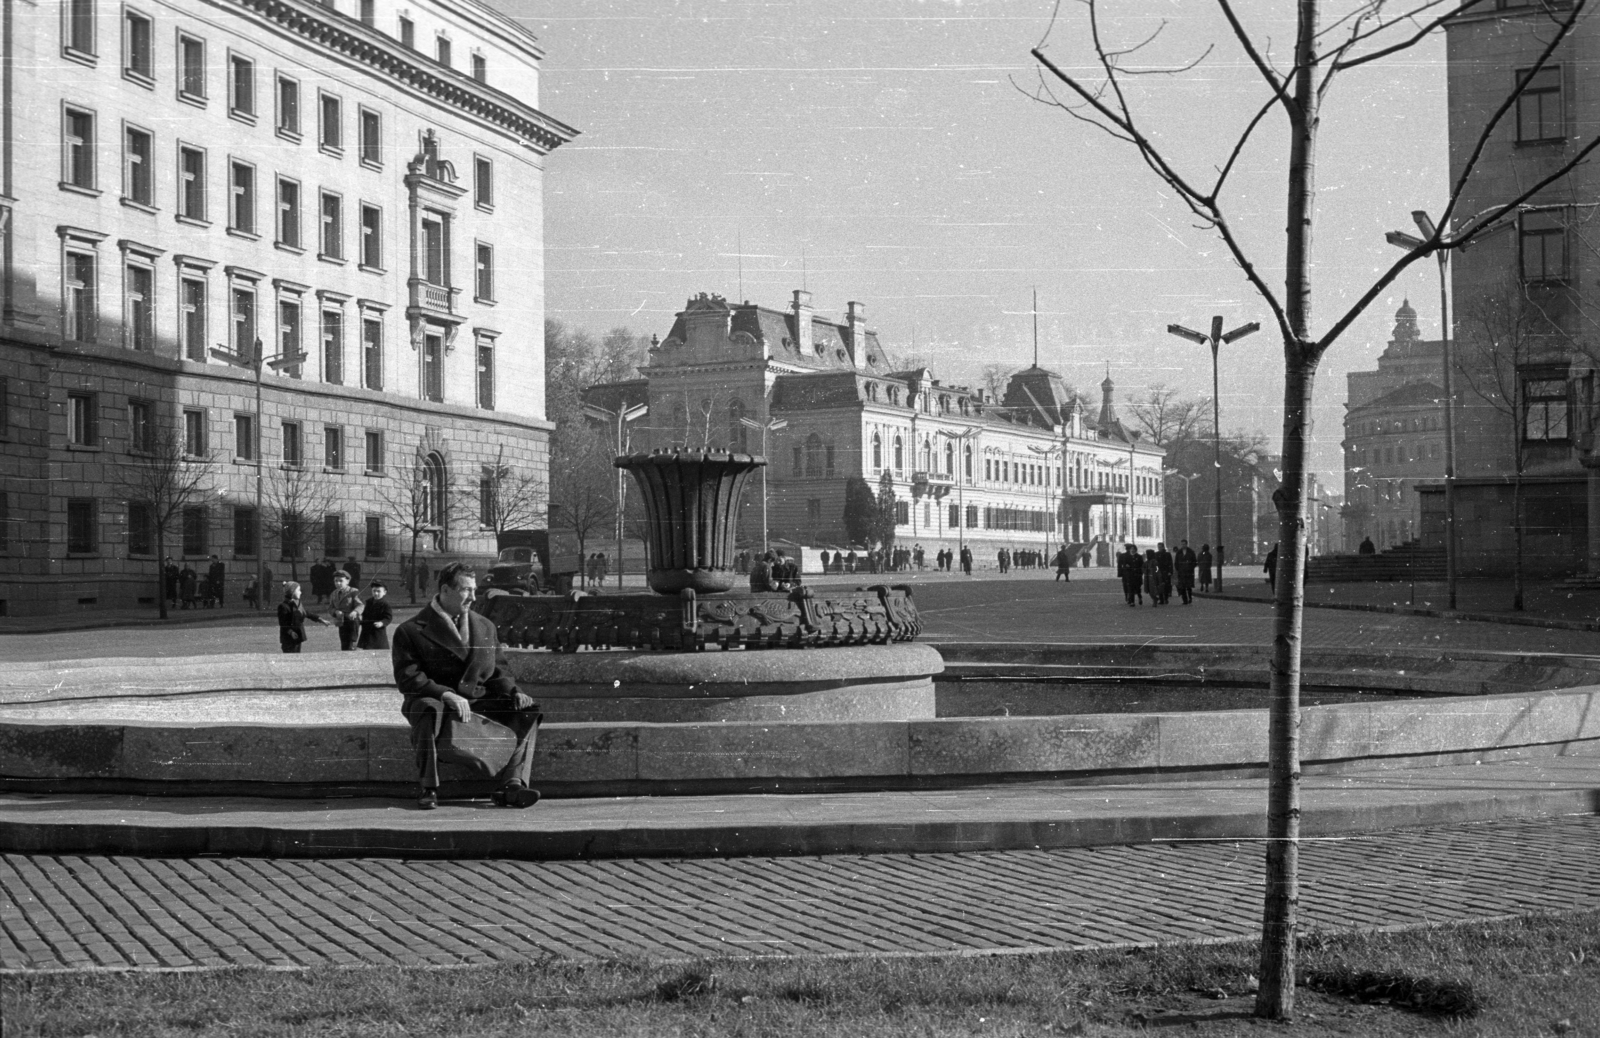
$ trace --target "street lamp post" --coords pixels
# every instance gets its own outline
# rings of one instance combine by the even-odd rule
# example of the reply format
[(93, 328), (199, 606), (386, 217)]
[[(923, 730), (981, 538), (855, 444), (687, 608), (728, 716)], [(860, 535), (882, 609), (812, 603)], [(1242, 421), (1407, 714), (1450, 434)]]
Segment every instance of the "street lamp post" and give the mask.
[(768, 535), (768, 472), (771, 467), (771, 460), (768, 454), (768, 433), (786, 428), (788, 424), (787, 420), (770, 418), (763, 423), (747, 417), (740, 419), (742, 426), (760, 430), (762, 435), (762, 456), (768, 463), (761, 468), (762, 490), (762, 536), (763, 554), (769, 550)]
[(246, 345), (241, 343), (239, 352), (221, 347), (214, 347), (209, 351), (213, 357), (232, 366), (252, 369), (254, 374), (255, 410), (252, 448), (255, 458), (255, 546), (257, 558), (256, 578), (257, 592), (254, 606), (258, 610), (264, 608), (268, 591), (265, 585), (265, 557), (263, 510), (262, 389), (262, 374), (264, 366), (280, 371), (297, 367), (307, 359), (307, 354), (279, 355), (269, 361), (265, 360), (261, 341), (258, 337), (253, 344), (253, 353), (245, 354)]
[(1175, 477), (1184, 481), (1185, 509), (1185, 540), (1193, 541), (1190, 505), (1190, 485), (1193, 480), (1199, 477), (1199, 473), (1184, 475), (1177, 469), (1163, 469), (1163, 475), (1170, 477)]
[[(648, 414), (648, 404), (637, 404), (632, 406), (620, 406), (615, 412), (595, 405), (584, 405), (582, 409), (586, 416), (603, 422), (616, 421), (616, 454), (619, 458), (627, 452), (626, 424)], [(615, 522), (617, 577), (619, 590), (623, 587), (625, 519), (624, 515), (626, 487), (624, 471), (618, 467), (615, 471), (616, 479), (616, 510)]]
[(1222, 481), (1218, 359), (1220, 344), (1230, 344), (1260, 329), (1259, 322), (1251, 322), (1225, 333), (1222, 331), (1223, 317), (1213, 316), (1209, 335), (1175, 324), (1169, 324), (1167, 328), (1169, 333), (1210, 347), (1213, 363), (1213, 413), (1215, 496), (1215, 525), (1217, 545), (1216, 558), (1216, 588), (1220, 592), (1223, 586), (1222, 503)]
[(1129, 478), (1126, 501), (1127, 524), (1126, 528), (1127, 540), (1132, 541), (1136, 540), (1136, 532), (1133, 501), (1136, 482), (1135, 467), (1135, 449), (1141, 435), (1138, 431), (1130, 430), (1128, 435), (1129, 445)]
[(965, 443), (978, 435), (979, 430), (973, 428), (956, 435), (940, 428), (938, 435), (957, 442), (956, 475), (958, 494), (958, 510), (960, 521), (957, 525), (958, 535), (958, 549), (957, 562), (958, 568), (965, 551), (964, 536), (967, 518), (964, 506), (964, 488), (967, 477)]
[[(1055, 514), (1054, 502), (1056, 497), (1050, 481), (1050, 468), (1047, 460), (1056, 456), (1065, 456), (1065, 444), (1045, 448), (1029, 445), (1029, 451), (1042, 456), (1046, 459), (1044, 470), (1046, 475), (1046, 490), (1047, 518), (1044, 524), (1044, 545), (1046, 559), (1050, 556), (1049, 548), (1051, 539), (1048, 519)], [(1062, 487), (1064, 495), (1064, 481)]]
[[(1444, 400), (1444, 486), (1446, 533), (1445, 541), (1448, 608), (1454, 610), (1457, 603), (1457, 537), (1454, 493), (1455, 447), (1453, 432), (1453, 366), (1447, 284), (1450, 253), (1440, 248), (1436, 253), (1440, 279), (1440, 286), (1442, 375)], [(1418, 210), (1410, 214), (1423, 237), (1419, 238), (1404, 232), (1394, 231), (1386, 233), (1386, 242), (1409, 251), (1420, 249), (1437, 237), (1438, 230), (1426, 211)]]

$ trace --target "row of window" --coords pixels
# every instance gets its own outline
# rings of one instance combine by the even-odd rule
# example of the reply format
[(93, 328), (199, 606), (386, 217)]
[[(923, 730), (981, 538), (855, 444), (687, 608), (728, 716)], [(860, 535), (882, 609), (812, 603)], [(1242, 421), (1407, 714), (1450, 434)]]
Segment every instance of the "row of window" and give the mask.
[[(148, 86), (155, 86), (154, 54), (155, 23), (152, 16), (131, 6), (122, 8), (122, 56), (124, 77)], [(76, 61), (93, 64), (98, 60), (99, 52), (96, 0), (68, 0), (63, 4), (62, 53)], [(178, 30), (178, 92), (185, 100), (203, 103), (207, 99), (205, 39), (186, 31)], [(230, 111), (254, 116), (253, 80), (254, 62), (230, 53), (229, 72)], [(453, 67), (453, 44), (450, 37), (442, 31), (435, 36), (434, 59), (444, 66)], [(411, 18), (401, 15), (397, 24), (398, 36), (403, 46), (416, 51), (415, 26)], [(475, 80), (487, 83), (487, 56), (474, 50), (469, 59), (470, 74)], [(375, 0), (358, 0), (358, 17), (365, 26), (376, 27)], [(234, 62), (243, 62), (247, 67), (241, 71)]]
[[(265, 361), (294, 378), (300, 378), (305, 361), (317, 363), (321, 381), (334, 385), (355, 384), (370, 390), (384, 390), (384, 304), (358, 299), (359, 371), (351, 372), (347, 365), (347, 295), (319, 290), (314, 303), (307, 300), (308, 287), (276, 280), (274, 339), (279, 352)], [(66, 236), (63, 260), (63, 338), (91, 344), (99, 340), (99, 260), (96, 236), (79, 231)], [(154, 251), (123, 241), (123, 344), (129, 349), (154, 351), (157, 335)], [(211, 355), (209, 308), (209, 262), (180, 256), (176, 324), (179, 356), (202, 363)], [(231, 267), (228, 272), (228, 323), (232, 355), (248, 363), (260, 341), (260, 276)], [(420, 396), (436, 402), (444, 401), (444, 335), (429, 332), (420, 348)], [(495, 407), (495, 346), (493, 336), (485, 331), (476, 344), (476, 406), (490, 411)], [(308, 308), (316, 322), (318, 355), (314, 360), (306, 354), (303, 333)]]
[[(350, 555), (344, 515), (331, 513), (318, 518), (287, 513), (277, 525), (281, 559), (303, 559), (313, 544), (317, 553), (331, 557)], [(101, 553), (100, 502), (93, 498), (71, 498), (66, 501), (66, 550), (70, 556), (94, 555)], [(178, 549), (181, 557), (205, 557), (215, 551), (213, 511), (207, 504), (185, 506), (178, 517)], [(126, 551), (129, 556), (154, 556), (157, 550), (155, 513), (151, 503), (140, 501), (128, 501)], [(238, 505), (231, 507), (232, 553), (235, 557), (256, 557), (260, 546), (260, 522), (254, 506)], [(387, 557), (388, 539), (383, 516), (364, 516), (364, 557), (372, 561)], [(9, 549), (5, 529), (6, 495), (0, 492), (0, 554)]]
[(1401, 464), (1428, 459), (1437, 459), (1442, 457), (1442, 444), (1438, 442), (1425, 443), (1399, 444), (1387, 447), (1352, 451), (1351, 463), (1356, 465)]

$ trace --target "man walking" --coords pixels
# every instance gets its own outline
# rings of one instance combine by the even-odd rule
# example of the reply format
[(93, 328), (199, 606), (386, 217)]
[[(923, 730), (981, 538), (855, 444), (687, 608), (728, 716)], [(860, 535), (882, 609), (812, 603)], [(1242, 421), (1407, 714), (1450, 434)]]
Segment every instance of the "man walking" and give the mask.
[(1056, 570), (1056, 581), (1064, 580), (1070, 582), (1071, 559), (1067, 547), (1064, 543), (1053, 559)]
[(458, 762), (486, 771), (487, 765), (469, 750), (455, 746), (456, 726), (466, 724), (474, 713), (510, 728), (516, 737), (515, 749), (497, 775), (493, 803), (503, 807), (531, 808), (541, 797), (529, 784), (537, 729), (543, 717), (533, 699), (520, 691), (502, 664), (495, 624), (470, 609), (477, 591), (475, 574), (462, 563), (454, 563), (440, 570), (437, 595), (412, 618), (395, 629), (392, 657), (397, 685), (404, 698), (402, 713), (411, 724), (421, 789), (417, 805), (425, 811), (438, 807), (439, 761)]
[(1180, 541), (1180, 546), (1174, 556), (1174, 563), (1177, 589), (1181, 600), (1184, 605), (1192, 604), (1192, 596), (1198, 560), (1195, 552), (1185, 539)]

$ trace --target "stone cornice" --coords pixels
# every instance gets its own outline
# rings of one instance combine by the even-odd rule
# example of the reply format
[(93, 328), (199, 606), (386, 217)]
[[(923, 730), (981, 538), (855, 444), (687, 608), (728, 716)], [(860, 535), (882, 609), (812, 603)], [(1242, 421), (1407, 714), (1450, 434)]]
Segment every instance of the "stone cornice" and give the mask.
[(391, 78), (436, 101), (479, 118), (518, 136), (543, 155), (576, 137), (580, 132), (521, 102), (456, 70), (430, 66), (429, 60), (368, 27), (349, 20), (310, 0), (217, 0), (225, 6), (241, 8), (303, 40)]

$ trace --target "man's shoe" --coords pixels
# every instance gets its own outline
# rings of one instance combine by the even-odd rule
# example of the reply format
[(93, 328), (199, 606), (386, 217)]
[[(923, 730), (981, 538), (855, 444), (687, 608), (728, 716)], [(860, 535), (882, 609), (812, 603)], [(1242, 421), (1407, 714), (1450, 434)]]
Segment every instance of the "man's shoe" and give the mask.
[(542, 798), (538, 790), (527, 787), (518, 782), (509, 784), (496, 789), (492, 795), (492, 800), (497, 806), (515, 808), (526, 808), (534, 806)]
[(417, 805), (420, 810), (435, 810), (438, 806), (438, 799), (437, 792), (432, 789), (426, 789), (418, 796)]

